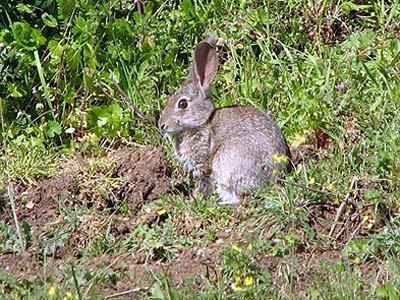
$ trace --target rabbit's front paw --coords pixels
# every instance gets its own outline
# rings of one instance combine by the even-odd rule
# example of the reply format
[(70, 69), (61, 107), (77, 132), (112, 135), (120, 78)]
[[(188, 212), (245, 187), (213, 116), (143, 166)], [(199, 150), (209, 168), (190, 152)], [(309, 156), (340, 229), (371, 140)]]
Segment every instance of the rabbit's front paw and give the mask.
[(196, 197), (200, 195), (201, 194), (207, 196), (209, 196), (212, 192), (212, 188), (211, 179), (208, 177), (203, 177), (199, 179), (196, 184), (196, 187), (193, 192), (193, 196)]

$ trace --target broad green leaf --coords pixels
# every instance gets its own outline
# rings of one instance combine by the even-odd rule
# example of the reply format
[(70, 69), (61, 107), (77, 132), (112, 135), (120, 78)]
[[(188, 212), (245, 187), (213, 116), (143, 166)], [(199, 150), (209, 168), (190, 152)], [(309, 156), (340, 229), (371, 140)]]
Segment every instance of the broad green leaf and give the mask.
[(38, 48), (46, 43), (46, 39), (38, 29), (31, 27), (29, 23), (25, 22), (15, 22), (12, 26), (12, 31), (14, 35), (14, 38), (19, 48), (25, 48), (28, 50), (34, 50)]
[(54, 40), (50, 40), (48, 44), (48, 47), (50, 51), (52, 57), (57, 59), (62, 57), (63, 52), (64, 50), (64, 46), (63, 46), (58, 42), (60, 41)]
[(47, 127), (47, 132), (46, 130), (47, 135), (51, 138), (55, 137), (56, 135), (60, 135), (62, 131), (61, 125), (56, 121), (52, 120), (48, 122)]
[(49, 27), (53, 28), (57, 27), (58, 23), (55, 17), (46, 13), (42, 14), (42, 19), (45, 25)]
[(16, 7), (18, 11), (23, 13), (32, 14), (33, 12), (32, 7), (31, 9), (31, 5), (27, 4), (24, 4), (20, 3), (16, 5)]

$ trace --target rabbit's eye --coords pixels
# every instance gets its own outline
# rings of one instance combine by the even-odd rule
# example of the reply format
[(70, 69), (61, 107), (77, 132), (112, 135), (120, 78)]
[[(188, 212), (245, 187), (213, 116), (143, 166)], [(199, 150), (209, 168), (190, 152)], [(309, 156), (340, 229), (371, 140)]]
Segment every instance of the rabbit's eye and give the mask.
[(183, 98), (179, 100), (178, 104), (178, 108), (181, 109), (186, 109), (188, 105), (188, 103), (187, 99)]

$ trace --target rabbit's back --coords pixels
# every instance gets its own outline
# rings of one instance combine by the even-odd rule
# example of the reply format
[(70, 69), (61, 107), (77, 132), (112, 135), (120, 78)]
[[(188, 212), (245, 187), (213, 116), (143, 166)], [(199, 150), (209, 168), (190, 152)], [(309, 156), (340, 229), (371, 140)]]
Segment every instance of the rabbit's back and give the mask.
[(215, 143), (219, 145), (230, 145), (243, 146), (244, 150), (247, 148), (256, 148), (258, 153), (252, 153), (263, 156), (265, 155), (270, 156), (274, 154), (285, 155), (290, 158), (290, 153), (286, 143), (285, 139), (281, 130), (274, 120), (269, 112), (264, 112), (252, 107), (224, 107), (216, 110), (210, 124), (212, 135)]
[(288, 148), (282, 132), (268, 112), (263, 112), (251, 107), (233, 107), (229, 108), (223, 108), (216, 110), (210, 125), (212, 140), (211, 147), (213, 154), (211, 158), (212, 171), (214, 179), (217, 184), (217, 189), (220, 194), (228, 194), (227, 198), (231, 197), (230, 193), (235, 194), (240, 194), (247, 190), (261, 187), (268, 182), (274, 180), (276, 173), (289, 171), (290, 167), (290, 152)]

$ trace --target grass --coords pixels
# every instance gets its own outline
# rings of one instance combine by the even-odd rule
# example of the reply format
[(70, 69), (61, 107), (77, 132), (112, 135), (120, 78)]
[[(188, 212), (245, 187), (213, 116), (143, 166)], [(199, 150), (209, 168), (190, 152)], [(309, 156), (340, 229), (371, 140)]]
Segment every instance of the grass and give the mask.
[[(1, 17), (0, 48), (2, 82), (0, 100), (2, 119), (0, 170), (0, 264), (7, 269), (0, 273), (0, 298), (31, 299), (102, 299), (108, 296), (154, 299), (396, 299), (400, 296), (399, 232), (400, 188), (399, 128), (400, 120), (400, 43), (398, 37), (400, 3), (380, 1), (223, 1), (152, 1), (145, 4), (145, 14), (138, 13), (131, 1), (86, 1), (71, 9), (61, 1), (6, 9), (9, 17)], [(149, 122), (144, 122), (129, 111), (128, 100), (149, 119), (156, 119), (170, 94), (174, 92), (184, 80), (194, 47), (208, 32), (220, 37), (219, 55), (221, 63), (212, 94), (217, 106), (248, 105), (271, 111), (284, 131), (288, 141), (303, 159), (286, 179), (287, 183), (254, 191), (237, 210), (215, 206), (215, 197), (194, 199), (189, 196), (193, 185), (173, 159), (172, 147)], [(173, 190), (139, 207), (132, 207), (131, 199), (119, 199), (124, 182), (117, 174), (118, 161), (111, 153), (122, 146), (159, 145), (167, 149)], [(9, 181), (13, 182), (24, 249), (20, 245), (10, 211), (7, 189)], [(62, 176), (71, 176), (75, 185), (61, 184)], [(122, 101), (115, 82), (119, 84), (129, 98)], [(42, 10), (55, 17), (56, 23), (42, 15)], [(32, 28), (16, 22), (24, 19)]]

